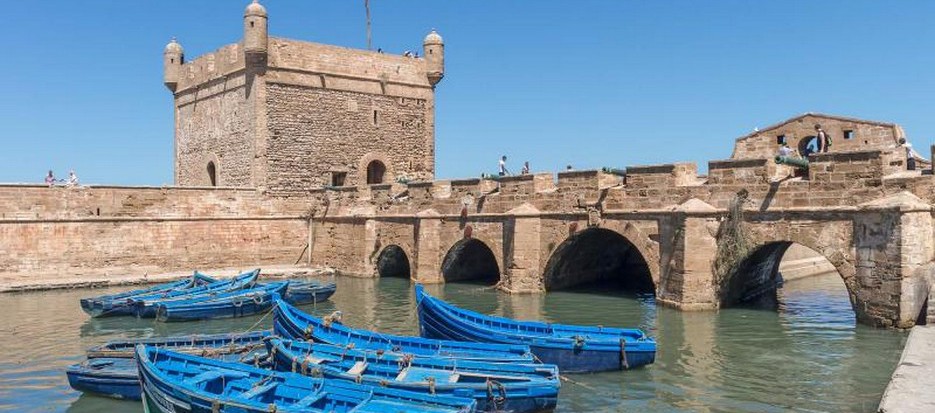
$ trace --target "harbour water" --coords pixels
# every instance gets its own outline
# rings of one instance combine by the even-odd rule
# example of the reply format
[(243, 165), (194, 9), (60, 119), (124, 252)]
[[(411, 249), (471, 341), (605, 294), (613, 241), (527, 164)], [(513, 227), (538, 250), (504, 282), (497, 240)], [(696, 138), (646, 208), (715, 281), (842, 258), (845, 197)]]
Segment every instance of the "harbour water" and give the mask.
[[(657, 363), (634, 371), (569, 376), (562, 388), (557, 412), (874, 412), (907, 338), (903, 332), (857, 326), (842, 281), (834, 274), (787, 282), (780, 292), (780, 310), (730, 309), (714, 312), (687, 313), (656, 306), (650, 298), (641, 298), (598, 290), (511, 296), (469, 283), (427, 287), (429, 292), (464, 308), (510, 317), (568, 323), (641, 327), (658, 340)], [(64, 373), (65, 366), (82, 360), (84, 348), (113, 339), (238, 331), (271, 327), (270, 317), (257, 316), (240, 319), (168, 324), (126, 317), (90, 320), (78, 307), (78, 298), (124, 289), (56, 290), (52, 291), (0, 295), (0, 330), (5, 338), (0, 343), (0, 411), (34, 412), (142, 412), (141, 404), (79, 394), (69, 388)], [(345, 324), (393, 333), (418, 334), (413, 292), (409, 280), (392, 278), (368, 279), (337, 277), (338, 290), (330, 302), (302, 307), (308, 312), (324, 315), (341, 309)]]

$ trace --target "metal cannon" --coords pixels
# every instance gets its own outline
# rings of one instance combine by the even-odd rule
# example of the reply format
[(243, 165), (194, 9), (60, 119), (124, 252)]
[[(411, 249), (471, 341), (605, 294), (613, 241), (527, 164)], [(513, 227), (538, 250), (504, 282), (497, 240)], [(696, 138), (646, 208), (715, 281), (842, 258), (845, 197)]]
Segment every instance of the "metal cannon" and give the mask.
[(774, 161), (778, 164), (783, 164), (791, 166), (801, 170), (807, 170), (809, 166), (809, 161), (805, 158), (782, 156), (776, 156)]
[(602, 167), (601, 170), (603, 173), (626, 177), (626, 169), (621, 169), (609, 167)]

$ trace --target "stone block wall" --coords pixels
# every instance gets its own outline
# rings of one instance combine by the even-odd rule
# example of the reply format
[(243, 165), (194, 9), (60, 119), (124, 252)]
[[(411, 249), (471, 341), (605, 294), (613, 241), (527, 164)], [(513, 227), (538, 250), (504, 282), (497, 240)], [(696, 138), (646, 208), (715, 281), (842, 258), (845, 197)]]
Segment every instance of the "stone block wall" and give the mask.
[(394, 182), (399, 176), (414, 179), (431, 179), (434, 175), (434, 147), (425, 140), (431, 127), (428, 112), (428, 100), (385, 96), (275, 84), (269, 84), (267, 91), (269, 105), (268, 122), (268, 188), (275, 193), (301, 192), (320, 185), (330, 185), (332, 173), (339, 172), (346, 173), (345, 185), (366, 184), (368, 163), (375, 160), (383, 163), (386, 169), (383, 182)]
[(308, 208), (308, 199), (272, 199), (249, 189), (112, 187), (50, 188), (42, 186), (2, 185), (0, 192), (0, 248), (4, 253), (0, 259), (0, 273), (5, 278), (14, 275), (21, 278), (54, 274), (69, 276), (96, 273), (126, 273), (139, 275), (145, 272), (152, 272), (294, 263), (302, 255), (307, 239), (307, 222), (302, 215)]
[[(890, 123), (878, 122), (819, 114), (805, 114), (776, 125), (770, 126), (737, 140), (732, 157), (734, 159), (771, 158), (778, 154), (780, 136), (784, 138), (791, 148), (800, 156), (804, 155), (803, 150), (805, 145), (815, 134), (815, 125), (820, 124), (822, 128), (832, 139), (831, 152), (842, 152), (880, 150), (892, 150), (897, 147), (899, 138), (906, 137), (900, 126)], [(844, 137), (850, 136), (850, 140)]]

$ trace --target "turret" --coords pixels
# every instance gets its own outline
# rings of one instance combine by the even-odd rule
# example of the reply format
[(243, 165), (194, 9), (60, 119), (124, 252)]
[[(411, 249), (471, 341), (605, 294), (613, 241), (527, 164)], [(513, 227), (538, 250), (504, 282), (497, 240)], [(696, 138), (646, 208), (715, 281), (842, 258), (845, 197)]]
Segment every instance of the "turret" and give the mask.
[(267, 22), (268, 18), (266, 9), (255, 0), (246, 7), (244, 18), (244, 51), (249, 62), (252, 61), (262, 60), (266, 58), (268, 43), (268, 33)]
[(423, 43), (428, 79), (431, 85), (434, 86), (444, 77), (444, 46), (442, 37), (433, 29), (425, 38)]
[(164, 50), (164, 83), (167, 88), (174, 93), (176, 89), (180, 73), (180, 69), (184, 61), (184, 54), (182, 46), (173, 38), (166, 46)]

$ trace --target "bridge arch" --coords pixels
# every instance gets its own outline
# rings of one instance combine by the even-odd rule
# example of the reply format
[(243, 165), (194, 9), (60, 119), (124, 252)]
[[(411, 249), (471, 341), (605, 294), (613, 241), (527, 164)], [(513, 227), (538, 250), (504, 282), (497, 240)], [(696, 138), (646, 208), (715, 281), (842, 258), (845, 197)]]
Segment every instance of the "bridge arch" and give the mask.
[(410, 279), (412, 275), (410, 261), (407, 254), (403, 248), (398, 245), (392, 244), (383, 248), (379, 254), (375, 264), (376, 268), (376, 274), (380, 277), (396, 277)]
[(500, 281), (501, 273), (497, 259), (492, 249), (484, 242), (476, 238), (465, 238), (456, 242), (447, 252), (442, 262), (441, 271), (444, 282), (471, 281), (479, 281), (490, 284), (495, 284)]
[(609, 229), (593, 227), (578, 232), (570, 236), (554, 250), (545, 267), (543, 282), (546, 290), (557, 290), (585, 284), (603, 283), (616, 284), (619, 289), (637, 293), (655, 293), (656, 282), (658, 278), (654, 273), (645, 253), (629, 237)]
[(780, 270), (780, 266), (787, 251), (794, 245), (805, 247), (822, 258), (824, 262), (833, 266), (835, 272), (841, 277), (848, 294), (852, 308), (859, 317), (859, 308), (861, 308), (853, 275), (853, 266), (839, 256), (828, 257), (820, 249), (805, 242), (799, 242), (782, 239), (771, 239), (758, 242), (747, 256), (738, 262), (721, 285), (719, 291), (719, 304), (721, 308), (755, 302), (761, 305), (777, 305), (777, 291), (785, 280)]

